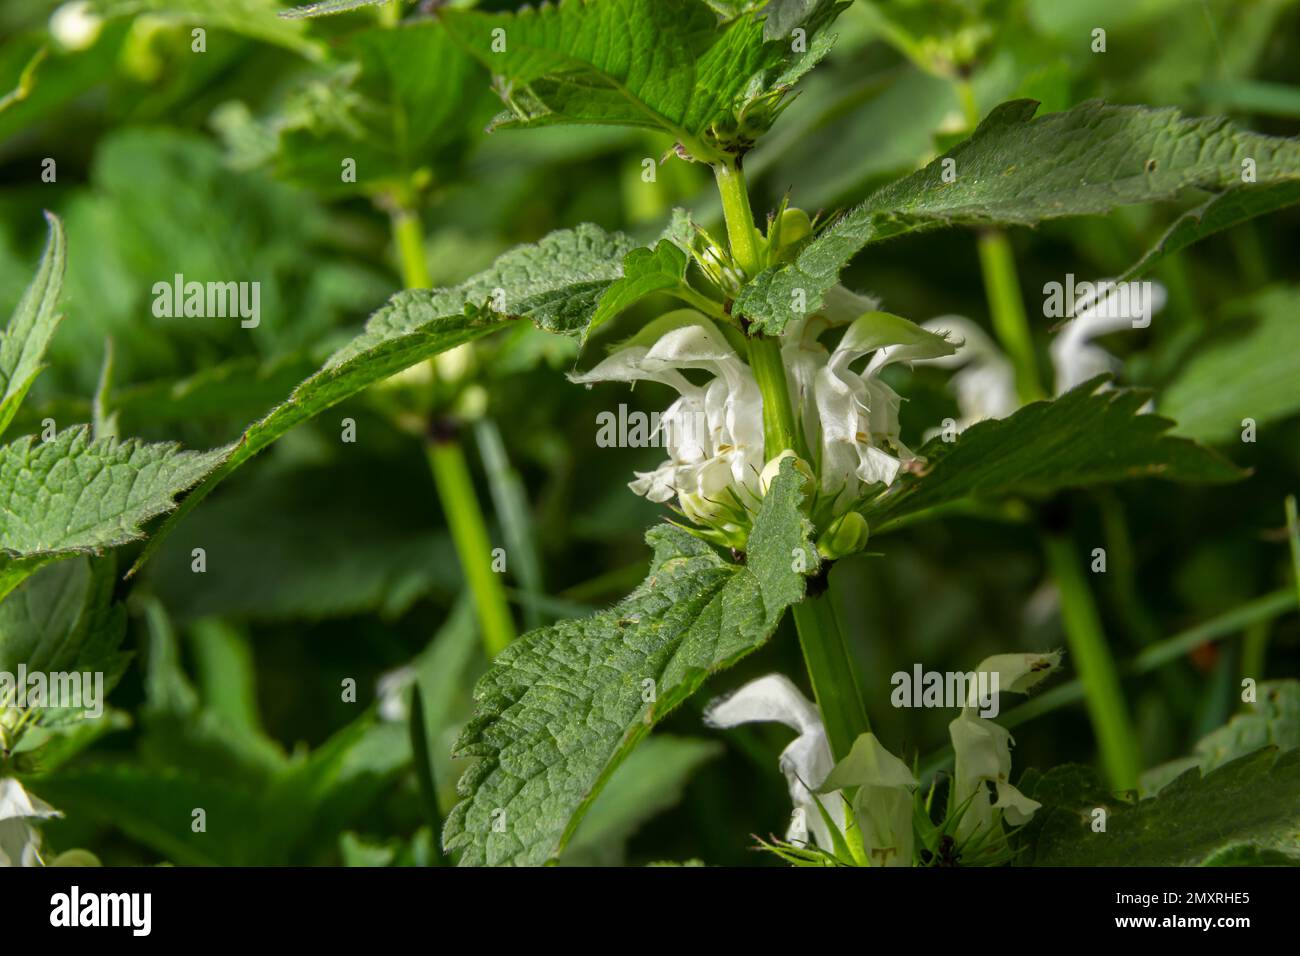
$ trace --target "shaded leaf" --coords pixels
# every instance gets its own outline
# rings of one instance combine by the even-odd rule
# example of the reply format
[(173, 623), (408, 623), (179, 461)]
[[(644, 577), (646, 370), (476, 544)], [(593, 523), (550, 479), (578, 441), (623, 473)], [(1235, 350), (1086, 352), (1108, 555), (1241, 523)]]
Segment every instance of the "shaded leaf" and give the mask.
[(904, 474), (867, 506), (864, 512), (875, 531), (903, 517), (969, 497), (988, 498), (1015, 495), (1043, 496), (1059, 490), (1147, 477), (1194, 483), (1224, 483), (1244, 478), (1244, 473), (1216, 453), (1189, 440), (1164, 434), (1175, 424), (1165, 417), (1140, 412), (1148, 396), (1136, 390), (1103, 389), (1104, 377), (1097, 376), (1054, 400), (1029, 403), (1006, 419), (981, 421), (963, 432), (954, 443), (932, 438), (919, 453), (930, 463), (924, 474)]

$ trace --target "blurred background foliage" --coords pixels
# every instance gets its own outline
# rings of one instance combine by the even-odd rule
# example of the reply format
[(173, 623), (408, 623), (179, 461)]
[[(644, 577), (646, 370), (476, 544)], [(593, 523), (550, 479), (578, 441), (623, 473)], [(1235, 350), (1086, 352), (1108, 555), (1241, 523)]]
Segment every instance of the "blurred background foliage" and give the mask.
[[(229, 440), (280, 400), (402, 283), (387, 220), (395, 202), (415, 203), (424, 218), (428, 267), (436, 285), (461, 281), (508, 247), (585, 220), (651, 238), (679, 205), (709, 226), (720, 218), (708, 170), (666, 156), (673, 144), (650, 134), (601, 128), (482, 133), (498, 104), (485, 72), (458, 54), (431, 21), (394, 28), (384, 8), (308, 22), (278, 20), (275, 0), (102, 0), (90, 6), (107, 16), (94, 38), (55, 35), (50, 0), (7, 0), (0, 9), (0, 96), (15, 88), (35, 56), (34, 84), (0, 114), (0, 306), (17, 302), (43, 241), (42, 207), (65, 216), (70, 251), (63, 321), (43, 374), (11, 433), (85, 421), (112, 340), (111, 403), (124, 433), (206, 447)], [(107, 863), (438, 863), (405, 719), (418, 685), (439, 813), (450, 808), (460, 767), (446, 756), (485, 663), (418, 440), (394, 426), (376, 389), (292, 433), (182, 523), (139, 581), (118, 582), (135, 660), (112, 699), (115, 718), (51, 752), (36, 791), (68, 814), (45, 828), (48, 844), (91, 848)], [(1217, 444), (1252, 477), (1221, 491), (1142, 483), (1063, 497), (1018, 521), (959, 517), (906, 529), (834, 570), (875, 732), (922, 765), (946, 743), (947, 712), (891, 708), (888, 675), (903, 669), (968, 670), (989, 653), (1059, 647), (1066, 643), (1036, 528), (1068, 528), (1081, 546), (1107, 548), (1108, 573), (1090, 578), (1110, 644), (1120, 660), (1250, 600), (1292, 585), (1282, 504), (1300, 475), (1300, 374), (1267, 396), (1251, 386), (1261, 365), (1294, 369), (1300, 334), (1295, 210), (1243, 225), (1164, 261), (1156, 272), (1170, 298), (1149, 329), (1112, 334), (1102, 344), (1122, 359), (1121, 382), (1149, 387), (1186, 433)], [(981, 115), (1007, 98), (1034, 97), (1050, 112), (1093, 97), (1221, 114), (1276, 136), (1300, 133), (1300, 4), (1291, 0), (859, 0), (840, 18), (838, 46), (746, 164), (759, 215), (789, 194), (798, 207), (834, 212), (927, 160), (965, 134), (970, 97)], [(631, 392), (570, 386), (562, 374), (630, 333), (662, 303), (648, 302), (601, 330), (580, 360), (573, 342), (520, 328), (479, 345), (471, 403), (483, 418), (470, 434), (481, 498), (498, 517), (495, 541), (527, 535), (509, 579), (518, 622), (530, 626), (611, 603), (639, 581), (649, 561), (641, 536), (664, 513), (624, 487), (659, 451), (597, 448), (596, 415), (622, 403), (649, 412), (666, 407), (669, 393), (650, 383)], [(710, 864), (771, 863), (750, 851), (753, 835), (783, 831), (790, 806), (775, 762), (790, 733), (766, 725), (718, 735), (700, 724), (705, 700), (764, 672), (803, 673), (789, 622), (775, 639), (675, 715), (604, 793), (565, 859), (599, 864), (699, 857)], [(1290, 612), (1125, 681), (1146, 767), (1181, 756), (1239, 709), (1239, 681), (1300, 673), (1300, 624)], [(953, 313), (989, 325), (973, 234), (955, 231), (896, 240), (861, 258), (844, 279), (916, 321)], [(1118, 275), (1158, 238), (1180, 209), (1139, 207), (1106, 219), (1061, 221), (1011, 237), (1044, 368), (1052, 321), (1037, 318), (1044, 282)], [(151, 287), (179, 272), (188, 279), (259, 280), (263, 320), (255, 330), (227, 320), (154, 319)], [(1078, 702), (1017, 727), (1017, 769), (1096, 760), (1090, 725)], [(938, 369), (899, 375), (908, 443), (956, 409)], [(161, 817), (207, 807), (208, 839), (157, 825)], [(1255, 444), (1222, 427), (1225, 415), (1260, 419)], [(340, 183), (338, 155), (359, 158), (359, 184)], [(207, 572), (191, 573), (191, 548), (206, 548)], [(357, 421), (356, 443), (338, 441), (342, 418)], [(205, 53), (191, 51), (192, 26), (207, 28)], [(57, 161), (57, 181), (41, 181), (44, 159)], [(1106, 29), (1106, 52), (1093, 52), (1095, 27)], [(356, 681), (356, 703), (340, 699), (345, 680)]]

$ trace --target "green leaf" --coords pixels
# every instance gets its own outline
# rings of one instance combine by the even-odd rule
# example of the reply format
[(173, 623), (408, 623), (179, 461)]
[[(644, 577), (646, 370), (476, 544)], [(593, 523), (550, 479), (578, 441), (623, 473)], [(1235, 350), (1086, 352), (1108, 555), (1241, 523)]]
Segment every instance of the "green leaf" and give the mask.
[[(367, 30), (346, 39), (336, 55), (357, 65), (336, 73), (323, 83), (312, 83), (290, 101), (274, 124), (280, 128), (279, 170), (284, 177), (304, 183), (318, 193), (362, 191), (372, 195), (387, 190), (401, 196), (417, 182), (448, 180), (493, 113), (493, 99), (482, 67), (462, 50), (437, 23), (427, 21)], [(356, 182), (344, 182), (340, 173), (344, 159), (355, 161)]]
[(49, 238), (37, 271), (0, 337), (0, 436), (4, 433), (36, 377), (43, 367), (42, 358), (59, 321), (57, 310), (66, 262), (66, 242), (62, 223), (58, 217), (47, 212), (46, 217), (49, 224)]
[(89, 426), (81, 425), (66, 429), (47, 442), (28, 435), (0, 449), (0, 511), (6, 519), (0, 531), (0, 554), (13, 559), (54, 558), (119, 546), (143, 537), (142, 523), (175, 507), (173, 497), (195, 484), (229, 452), (226, 448), (207, 452), (181, 451), (175, 443), (148, 444), (139, 440), (91, 439)]
[[(1300, 180), (1300, 141), (1239, 131), (1222, 118), (1186, 119), (1176, 109), (1110, 105), (1094, 100), (1064, 112), (1032, 118), (1038, 103), (1019, 99), (999, 106), (982, 122), (971, 137), (919, 171), (884, 188), (817, 236), (789, 264), (767, 270), (742, 290), (735, 307), (763, 332), (778, 333), (790, 319), (816, 310), (848, 261), (868, 244), (920, 229), (952, 225), (1027, 225), (1064, 216), (1106, 214), (1118, 206), (1170, 199), (1189, 186), (1216, 191)], [(1255, 160), (1257, 183), (1242, 186), (1244, 160)]]
[[(738, 116), (767, 94), (779, 98), (782, 89), (796, 78), (800, 66), (825, 53), (809, 28), (809, 53), (795, 55), (786, 39), (766, 43), (762, 20), (745, 14), (723, 24), (701, 0), (567, 0), (558, 4), (509, 14), (443, 9), (438, 15), (450, 33), (504, 82), (502, 95), (509, 109), (498, 125), (534, 126), (571, 123), (630, 126), (664, 131), (681, 143), (698, 161), (715, 161), (727, 152), (741, 151), (776, 118), (776, 103), (750, 110), (743, 124)], [(817, 17), (817, 29), (832, 20), (841, 7), (832, 4)]]
[(638, 248), (626, 253), (623, 264), (623, 275), (606, 290), (584, 334), (584, 338), (594, 332), (596, 328), (651, 294), (680, 288), (684, 282), (689, 259), (686, 253), (673, 241), (665, 238), (660, 240), (654, 248)]
[(693, 694), (710, 674), (731, 665), (767, 641), (787, 607), (804, 597), (804, 578), (795, 568), (794, 553), (803, 552), (801, 566), (816, 569), (815, 550), (809, 541), (810, 524), (798, 509), (802, 497), (792, 463), (786, 463), (761, 504), (744, 565), (727, 563), (707, 545), (674, 526), (654, 528), (646, 535), (656, 554), (648, 577), (636, 591), (611, 609), (581, 620), (567, 621), (523, 635), (499, 654), (474, 692), (480, 708), (458, 742), (457, 754), (482, 758), (463, 775), (458, 788), (464, 799), (450, 812), (444, 834), (446, 849), (461, 851), (460, 865), (539, 865), (557, 858), (604, 783), (657, 721)]
[(1246, 474), (1214, 452), (1188, 440), (1164, 434), (1175, 424), (1167, 418), (1139, 412), (1149, 396), (1138, 390), (1103, 389), (1104, 375), (1083, 383), (1053, 401), (1038, 401), (1025, 406), (1006, 419), (981, 421), (963, 432), (954, 443), (932, 438), (919, 453), (930, 463), (924, 474), (906, 474), (866, 506), (864, 512), (875, 532), (902, 518), (970, 497), (991, 498), (1012, 495), (1044, 496), (1060, 490), (1146, 477), (1194, 483), (1223, 483), (1241, 479)]
[(1300, 350), (1300, 323), (1295, 322), (1300, 303), (1300, 287), (1289, 286), (1263, 291), (1240, 307), (1251, 318), (1216, 328), (1210, 341), (1190, 358), (1160, 396), (1159, 411), (1177, 421), (1176, 433), (1202, 441), (1218, 443), (1239, 440), (1244, 419), (1253, 419), (1258, 427), (1300, 413), (1300, 390), (1296, 382), (1295, 356)]
[[(1105, 793), (1090, 772), (1077, 767), (1056, 767), (1039, 779), (1030, 796), (1043, 804), (1025, 831), (1030, 844), (1027, 861), (1038, 866), (1186, 866), (1214, 860), (1216, 852), (1245, 843), (1264, 851), (1293, 852), (1300, 847), (1300, 805), (1294, 797), (1300, 790), (1300, 749), (1281, 754), (1274, 748), (1266, 748), (1227, 764), (1205, 775), (1194, 767), (1163, 788), (1157, 796), (1134, 803)], [(1106, 809), (1106, 832), (1094, 832), (1092, 824), (1096, 808)]]
[[(430, 498), (421, 461), (373, 459), (362, 461), (345, 460), (314, 468), (287, 468), (233, 486), (194, 514), (166, 541), (149, 567), (148, 584), (184, 624), (208, 616), (254, 621), (316, 620), (375, 611), (389, 621), (398, 617), (418, 599), (433, 594), (451, 598), (463, 584), (455, 552)], [(202, 574), (192, 573), (192, 550), (203, 547), (207, 570)]]
[(326, 52), (320, 42), (307, 38), (303, 23), (281, 18), (278, 0), (91, 0), (91, 12), (106, 18), (146, 15), (175, 22), (231, 31), (253, 39), (281, 46), (312, 60), (321, 60)]
[(569, 865), (618, 865), (622, 863), (624, 844), (645, 822), (678, 803), (689, 780), (699, 767), (719, 754), (723, 748), (715, 741), (660, 735), (653, 735), (633, 751), (614, 773), (591, 807), (564, 851), (563, 862)]
[(322, 369), (299, 385), (285, 402), (248, 428), (225, 458), (186, 499), (174, 516), (155, 534), (127, 576), (136, 573), (153, 554), (171, 529), (227, 476), (293, 428), (364, 389), (437, 354), (486, 335), (514, 319), (527, 319), (547, 331), (577, 333), (585, 328), (606, 288), (621, 275), (621, 258), (633, 245), (632, 239), (617, 233), (611, 234), (586, 223), (574, 229), (555, 231), (534, 244), (521, 246), (501, 256), (490, 269), (451, 289), (401, 291), (369, 319), (363, 332), (331, 356)]
[(310, 3), (279, 12), (280, 17), (287, 20), (306, 19), (332, 15), (347, 12), (365, 7), (378, 6), (392, 2), (401, 4), (402, 0), (319, 0), (319, 2)]
[(1182, 214), (1151, 249), (1121, 277), (1121, 281), (1128, 281), (1146, 273), (1164, 258), (1190, 246), (1202, 239), (1254, 218), (1295, 204), (1300, 202), (1300, 182), (1283, 182), (1271, 185), (1244, 184), (1215, 195), (1196, 207)]
[(115, 562), (109, 559), (95, 561), (79, 558), (44, 567), (19, 586), (0, 604), (0, 672), (14, 674), (21, 663), (31, 672), (104, 673), (104, 692), (111, 690), (126, 668), (129, 656), (119, 651), (126, 631), (125, 606), (113, 601)]

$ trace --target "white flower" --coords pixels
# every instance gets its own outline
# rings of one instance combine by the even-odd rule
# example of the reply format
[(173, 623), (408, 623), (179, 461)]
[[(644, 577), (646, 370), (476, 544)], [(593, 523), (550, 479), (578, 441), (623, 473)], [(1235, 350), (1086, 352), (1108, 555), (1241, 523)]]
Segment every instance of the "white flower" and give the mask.
[[(584, 374), (570, 376), (576, 382), (652, 380), (673, 387), (681, 396), (660, 417), (660, 429), (670, 458), (652, 472), (638, 473), (630, 489), (656, 502), (668, 501), (675, 493), (683, 511), (696, 522), (709, 523), (731, 508), (759, 498), (759, 477), (764, 464), (761, 396), (751, 371), (710, 320), (691, 310), (679, 310), (654, 321), (627, 345)], [(695, 385), (682, 373), (682, 369), (701, 369), (715, 376), (706, 386)]]
[[(957, 316), (945, 316), (922, 323), (921, 328), (939, 333), (950, 332), (962, 340), (955, 355), (918, 361), (938, 367), (957, 369), (950, 382), (961, 414), (957, 424), (960, 431), (981, 420), (1005, 418), (1020, 407), (1013, 364), (985, 332), (970, 320)], [(1117, 357), (1092, 342), (1095, 338), (1133, 327), (1133, 315), (1107, 300), (1097, 303), (1090, 303), (1059, 329), (1049, 346), (1054, 376), (1054, 394), (1058, 396), (1099, 374), (1117, 372), (1121, 364)], [(1149, 315), (1161, 311), (1167, 299), (1167, 292), (1161, 284), (1152, 282)]]
[(98, 38), (103, 28), (103, 19), (93, 12), (91, 3), (86, 0), (75, 0), (58, 7), (51, 16), (49, 23), (50, 33), (62, 48), (71, 51), (80, 51), (93, 45)]
[[(970, 800), (958, 824), (956, 835), (959, 842), (976, 833), (996, 828), (1002, 818), (1015, 827), (1027, 822), (1040, 805), (1022, 794), (1009, 783), (1011, 768), (1010, 748), (1014, 741), (1007, 729), (979, 715), (978, 682), (971, 681), (967, 704), (949, 726), (955, 757), (954, 777), (949, 799), (950, 812)], [(1047, 677), (1060, 662), (1060, 652), (1044, 654), (1008, 654), (992, 656), (981, 662), (975, 672), (996, 675), (997, 683), (991, 685), (1003, 691), (1023, 693)], [(991, 782), (996, 793), (996, 800), (988, 789)]]
[[(748, 365), (709, 319), (691, 310), (680, 310), (657, 320), (589, 372), (570, 377), (576, 382), (653, 380), (674, 388), (680, 396), (659, 419), (670, 458), (653, 471), (638, 474), (631, 490), (659, 503), (676, 496), (684, 514), (701, 524), (722, 524), (753, 508), (765, 490), (760, 479), (766, 462), (784, 449), (764, 449), (762, 394)], [(813, 458), (818, 490), (835, 501), (836, 512), (852, 506), (870, 484), (891, 484), (902, 466), (914, 457), (899, 438), (899, 395), (878, 377), (889, 364), (950, 354), (954, 348), (942, 338), (888, 312), (858, 311), (875, 303), (840, 288), (821, 312), (792, 322), (783, 335), (782, 356), (796, 421)], [(829, 351), (818, 339), (832, 327), (848, 325), (835, 349)], [(714, 375), (706, 385), (696, 385), (681, 372), (700, 369)], [(870, 354), (861, 372), (850, 366)]]
[[(731, 695), (712, 703), (705, 713), (705, 722), (712, 727), (727, 728), (750, 722), (777, 721), (799, 732), (799, 736), (780, 754), (779, 766), (786, 779), (794, 810), (786, 838), (791, 843), (806, 845), (810, 830), (818, 847), (831, 853), (847, 832), (849, 805), (841, 791), (856, 787), (851, 807), (865, 854), (871, 865), (911, 866), (913, 845), (912, 794), (918, 783), (903, 762), (888, 752), (871, 733), (860, 735), (847, 758), (835, 765), (820, 712), (785, 675), (771, 674), (750, 682)], [(830, 824), (840, 832), (833, 835)]]
[(22, 866), (27, 867), (43, 865), (39, 852), (41, 839), (39, 832), (29, 821), (63, 815), (38, 798), (29, 794), (15, 778), (0, 778), (0, 867)]
[[(782, 351), (802, 399), (806, 400), (806, 380), (811, 376), (816, 422), (812, 421), (805, 406), (803, 418), (806, 439), (821, 457), (818, 462), (822, 492), (839, 496), (838, 507), (846, 507), (861, 496), (866, 486), (876, 483), (891, 484), (903, 465), (916, 457), (901, 441), (899, 420), (900, 396), (878, 376), (890, 364), (944, 356), (955, 350), (945, 339), (899, 317), (878, 311), (862, 315), (849, 324), (836, 348), (828, 354), (817, 340), (819, 317), (807, 318), (787, 339)], [(852, 362), (874, 352), (861, 372), (851, 370)], [(826, 356), (809, 376), (820, 354)]]
[[(718, 728), (729, 728), (752, 722), (778, 722), (798, 732), (799, 736), (780, 754), (779, 767), (786, 778), (791, 799), (795, 809), (786, 838), (791, 843), (806, 844), (810, 829), (819, 848), (830, 850), (833, 845), (832, 836), (813, 795), (831, 772), (834, 762), (820, 713), (789, 679), (779, 674), (770, 674), (750, 682), (732, 694), (709, 705), (704, 716), (706, 725)], [(841, 794), (834, 792), (820, 796), (821, 806), (840, 829), (844, 829), (846, 804)]]
[(855, 786), (852, 807), (863, 849), (871, 866), (911, 867), (913, 861), (914, 836), (913, 819), (913, 794), (919, 784), (907, 766), (899, 758), (888, 752), (873, 733), (863, 733), (857, 738), (849, 754), (833, 770), (823, 783), (822, 789), (837, 792)]

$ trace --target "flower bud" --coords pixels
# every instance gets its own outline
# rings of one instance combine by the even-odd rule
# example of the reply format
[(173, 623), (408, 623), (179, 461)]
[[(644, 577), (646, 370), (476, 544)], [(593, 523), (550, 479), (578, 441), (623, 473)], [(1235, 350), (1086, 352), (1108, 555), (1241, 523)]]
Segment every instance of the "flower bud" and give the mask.
[(780, 473), (782, 462), (788, 458), (792, 460), (795, 468), (804, 478), (800, 489), (806, 503), (815, 491), (815, 477), (808, 463), (799, 458), (793, 450), (786, 449), (768, 461), (760, 474), (759, 484), (761, 493), (765, 496), (771, 484)]
[(799, 244), (812, 235), (812, 223), (806, 212), (797, 208), (787, 208), (782, 213), (779, 219), (769, 231), (769, 236), (776, 237), (776, 245), (769, 250), (769, 261), (773, 263), (790, 260)]
[(832, 560), (856, 553), (864, 549), (869, 541), (869, 528), (866, 520), (859, 512), (849, 512), (836, 519), (818, 539), (817, 546), (819, 554), (826, 560)]

